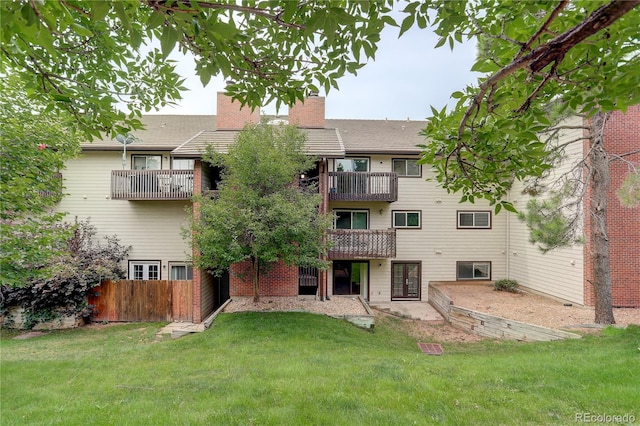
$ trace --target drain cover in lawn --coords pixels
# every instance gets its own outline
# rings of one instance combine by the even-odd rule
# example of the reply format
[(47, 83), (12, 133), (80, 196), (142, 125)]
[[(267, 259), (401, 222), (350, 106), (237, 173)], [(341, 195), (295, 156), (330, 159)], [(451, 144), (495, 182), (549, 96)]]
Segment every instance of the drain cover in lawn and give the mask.
[(432, 343), (424, 343), (418, 342), (418, 346), (422, 352), (431, 355), (442, 355), (443, 353), (443, 349), (441, 345), (442, 344)]

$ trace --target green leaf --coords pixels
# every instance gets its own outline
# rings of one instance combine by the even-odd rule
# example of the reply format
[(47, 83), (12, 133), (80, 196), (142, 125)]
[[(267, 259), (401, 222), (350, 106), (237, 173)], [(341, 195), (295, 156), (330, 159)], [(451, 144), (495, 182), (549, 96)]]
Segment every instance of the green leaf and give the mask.
[(160, 40), (162, 53), (165, 58), (171, 53), (175, 46), (178, 38), (178, 31), (174, 28), (170, 26), (164, 26)]
[(400, 37), (407, 31), (412, 27), (415, 21), (415, 18), (413, 14), (410, 14), (403, 19), (400, 30), (399, 37)]
[(91, 12), (92, 18), (94, 22), (103, 20), (108, 14), (110, 10), (110, 2), (106, 1), (99, 0), (95, 0), (90, 3), (91, 5)]
[(79, 35), (85, 37), (89, 37), (93, 36), (93, 33), (87, 28), (77, 23), (72, 23), (71, 25), (73, 30)]
[(506, 210), (513, 213), (518, 213), (517, 209), (514, 207), (512, 203), (505, 201), (503, 201), (502, 204), (505, 209)]
[(166, 18), (164, 14), (154, 11), (150, 16), (147, 22), (147, 26), (149, 29), (153, 29), (158, 27), (163, 24), (164, 24)]

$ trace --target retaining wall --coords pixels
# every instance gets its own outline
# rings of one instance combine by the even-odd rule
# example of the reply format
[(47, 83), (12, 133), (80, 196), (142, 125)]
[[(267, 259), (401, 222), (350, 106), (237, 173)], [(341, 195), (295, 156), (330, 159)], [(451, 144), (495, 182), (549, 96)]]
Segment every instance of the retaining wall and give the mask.
[(494, 338), (523, 341), (548, 341), (582, 337), (577, 334), (495, 316), (454, 305), (453, 301), (441, 290), (430, 283), (428, 292), (429, 302), (451, 325), (477, 335)]

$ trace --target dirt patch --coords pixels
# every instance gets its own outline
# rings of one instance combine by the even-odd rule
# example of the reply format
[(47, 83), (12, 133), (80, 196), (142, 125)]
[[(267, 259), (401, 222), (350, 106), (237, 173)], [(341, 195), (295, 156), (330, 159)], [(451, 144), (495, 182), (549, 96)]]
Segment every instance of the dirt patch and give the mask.
[(299, 297), (261, 297), (260, 301), (254, 302), (252, 298), (248, 297), (235, 298), (225, 307), (224, 312), (229, 313), (247, 311), (291, 311), (317, 313), (332, 316), (357, 315), (366, 315), (368, 314), (361, 302), (357, 297), (333, 297), (329, 300), (321, 301), (313, 298)]
[[(452, 343), (471, 342), (477, 342), (488, 338), (469, 333), (463, 330), (456, 328), (445, 322), (436, 322), (408, 319), (402, 319), (400, 323), (402, 330), (419, 341), (426, 342)], [(376, 323), (379, 323), (390, 315), (381, 313), (376, 315)]]
[(47, 333), (40, 331), (30, 331), (32, 332), (27, 332), (13, 337), (13, 339), (17, 340), (21, 340), (33, 338), (43, 336), (47, 334)]
[[(576, 305), (566, 306), (566, 302), (525, 292), (512, 293), (493, 290), (493, 284), (452, 284), (448, 285), (438, 284), (437, 287), (450, 297), (455, 305), (469, 309), (509, 319), (556, 329), (562, 328), (592, 330), (595, 316), (593, 307), (581, 306)], [(614, 317), (618, 325), (640, 324), (640, 308), (614, 308)]]

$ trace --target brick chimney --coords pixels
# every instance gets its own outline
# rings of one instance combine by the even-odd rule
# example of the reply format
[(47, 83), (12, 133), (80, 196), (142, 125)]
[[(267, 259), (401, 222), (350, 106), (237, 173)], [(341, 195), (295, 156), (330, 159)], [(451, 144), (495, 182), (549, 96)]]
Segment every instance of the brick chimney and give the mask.
[(250, 107), (246, 105), (242, 108), (239, 101), (233, 101), (231, 97), (223, 93), (225, 92), (217, 92), (217, 105), (216, 126), (217, 130), (242, 130), (247, 123), (258, 123), (260, 120), (260, 112), (259, 108), (256, 108), (252, 111)]
[(289, 123), (301, 128), (325, 128), (325, 98), (315, 95), (311, 95), (305, 99), (303, 103), (297, 103), (289, 109), (288, 119)]

